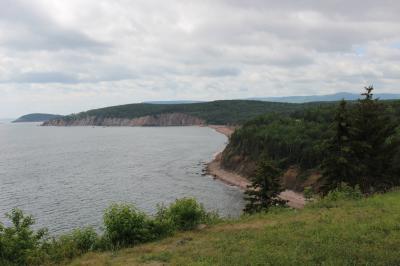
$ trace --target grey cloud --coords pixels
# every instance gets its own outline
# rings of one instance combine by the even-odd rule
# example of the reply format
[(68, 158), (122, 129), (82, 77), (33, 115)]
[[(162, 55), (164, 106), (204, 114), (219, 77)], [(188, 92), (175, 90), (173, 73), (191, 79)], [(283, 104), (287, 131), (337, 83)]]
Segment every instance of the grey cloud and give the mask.
[[(2, 41), (1, 45), (10, 49), (25, 50), (50, 50), (73, 49), (94, 49), (98, 51), (109, 47), (111, 45), (93, 39), (76, 29), (70, 29), (59, 25), (44, 13), (37, 9), (31, 2), (16, 0), (2, 0), (0, 3), (0, 28), (6, 28), (5, 32), (12, 32), (11, 36), (5, 36), (8, 38)], [(14, 34), (14, 31), (19, 32), (19, 34)]]
[(137, 75), (132, 71), (126, 68), (122, 67), (105, 67), (93, 73), (88, 73), (84, 75), (79, 76), (75, 74), (60, 72), (53, 71), (43, 72), (27, 72), (15, 74), (10, 78), (2, 81), (0, 83), (30, 83), (34, 84), (59, 83), (66, 84), (89, 83), (106, 82), (128, 80), (137, 78)]
[[(356, 92), (365, 85), (375, 83), (379, 92), (398, 92), (398, 83), (400, 59), (400, 2), (392, 0), (329, 0), (325, 1), (305, 0), (238, 0), (170, 1), (148, 0), (135, 1), (121, 0), (76, 0), (60, 1), (38, 0), (0, 0), (0, 88), (17, 101), (25, 101), (21, 106), (29, 105), (32, 97), (43, 106), (48, 102), (49, 94), (63, 101), (66, 96), (71, 104), (71, 113), (86, 109), (89, 101), (99, 106), (147, 100), (178, 99), (202, 100), (330, 93), (345, 90)], [(0, 101), (0, 108), (7, 105), (3, 97)]]
[(328, 0), (324, 1), (306, 0), (297, 1), (293, 0), (282, 0), (278, 1), (272, 0), (222, 0), (228, 6), (232, 6), (244, 9), (268, 10), (288, 12), (295, 11), (313, 10), (324, 13), (332, 17), (338, 16), (339, 18), (351, 20), (370, 19), (398, 20), (398, 14), (400, 11), (400, 3), (395, 0), (383, 0), (379, 1), (373, 0), (354, 0), (350, 1), (346, 0)]
[(199, 72), (197, 73), (201, 76), (216, 77), (238, 76), (239, 75), (241, 71), (239, 69), (232, 67), (222, 67), (218, 68), (210, 68), (202, 70)]
[(138, 78), (138, 76), (135, 72), (128, 68), (123, 66), (104, 66), (102, 67), (96, 68), (95, 72), (90, 73), (88, 77), (82, 79), (82, 82), (99, 82), (116, 81), (129, 80)]
[(59, 72), (25, 72), (27, 73), (22, 73), (8, 80), (3, 82), (4, 83), (62, 83), (71, 84), (78, 83), (79, 81), (76, 76), (70, 74)]
[(109, 45), (104, 43), (99, 42), (91, 39), (83, 34), (76, 31), (65, 29), (53, 28), (41, 29), (33, 29), (29, 30), (23, 38), (11, 39), (2, 43), (2, 45), (10, 49), (23, 50), (21, 51), (34, 50), (52, 50), (73, 49), (77, 49), (96, 50), (99, 52), (104, 52), (105, 49), (109, 47)]

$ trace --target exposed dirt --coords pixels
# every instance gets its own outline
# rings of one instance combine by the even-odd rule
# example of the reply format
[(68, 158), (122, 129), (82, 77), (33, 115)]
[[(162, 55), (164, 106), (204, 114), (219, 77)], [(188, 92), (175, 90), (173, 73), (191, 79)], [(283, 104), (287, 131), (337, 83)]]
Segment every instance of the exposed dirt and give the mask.
[[(216, 155), (214, 160), (207, 164), (206, 173), (213, 176), (216, 179), (220, 180), (225, 183), (230, 185), (239, 187), (240, 189), (245, 190), (250, 183), (248, 179), (234, 172), (224, 169), (221, 165), (221, 153)], [(288, 205), (293, 208), (303, 208), (305, 204), (305, 200), (304, 196), (300, 193), (290, 190), (285, 190), (280, 194), (280, 198), (288, 201)]]
[(218, 153), (215, 157), (214, 160), (207, 164), (207, 166), (206, 170), (207, 174), (211, 175), (215, 178), (220, 180), (230, 185), (236, 186), (244, 190), (245, 190), (250, 183), (249, 180), (242, 176), (236, 173), (226, 170), (221, 167), (221, 157), (222, 153)]

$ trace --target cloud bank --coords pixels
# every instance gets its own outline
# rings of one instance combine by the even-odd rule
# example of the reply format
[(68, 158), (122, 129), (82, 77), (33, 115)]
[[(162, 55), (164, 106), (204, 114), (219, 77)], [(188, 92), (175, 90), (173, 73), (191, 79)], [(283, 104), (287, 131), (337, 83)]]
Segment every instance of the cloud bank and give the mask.
[(0, 117), (12, 117), (31, 112), (48, 112), (65, 114), (103, 106), (151, 100), (183, 99), (192, 100), (205, 100), (273, 96), (320, 94), (332, 93), (340, 91), (357, 92), (365, 85), (372, 84), (381, 92), (400, 92), (400, 2), (363, 0), (348, 1), (246, 0), (183, 0), (169, 1), (137, 0), (75, 0), (63, 1), (41, 0), (0, 0)]

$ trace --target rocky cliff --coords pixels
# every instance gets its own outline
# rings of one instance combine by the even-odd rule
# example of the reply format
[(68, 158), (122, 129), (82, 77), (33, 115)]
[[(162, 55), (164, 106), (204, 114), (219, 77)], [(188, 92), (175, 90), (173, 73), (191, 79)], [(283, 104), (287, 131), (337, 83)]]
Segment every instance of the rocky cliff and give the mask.
[(81, 117), (72, 117), (55, 119), (47, 121), (42, 124), (44, 126), (183, 126), (202, 125), (206, 124), (204, 120), (196, 117), (181, 113), (163, 113), (163, 114), (143, 116), (144, 117), (130, 118), (106, 118), (93, 116)]

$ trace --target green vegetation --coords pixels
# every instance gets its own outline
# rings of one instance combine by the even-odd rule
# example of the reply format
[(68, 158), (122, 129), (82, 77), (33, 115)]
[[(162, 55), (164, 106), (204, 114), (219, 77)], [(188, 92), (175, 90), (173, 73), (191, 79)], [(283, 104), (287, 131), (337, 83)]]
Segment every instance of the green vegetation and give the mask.
[[(28, 265), (55, 264), (84, 254), (90, 251), (99, 250), (104, 250), (104, 248), (107, 244), (102, 237), (98, 235), (96, 231), (90, 227), (82, 228), (75, 229), (70, 233), (62, 235), (57, 238), (54, 237), (48, 238), (40, 245), (35, 246), (32, 250), (36, 250), (40, 256), (36, 257), (35, 263), (29, 261)], [(13, 265), (13, 258), (9, 258), (10, 265)], [(23, 262), (21, 265), (25, 265)]]
[[(335, 106), (324, 106), (319, 106), (295, 112), (287, 115), (279, 114), (269, 114), (258, 117), (246, 123), (231, 136), (230, 141), (223, 153), (223, 162), (224, 166), (231, 169), (240, 171), (242, 169), (235, 169), (242, 163), (257, 162), (259, 158), (268, 158), (277, 162), (278, 166), (283, 169), (293, 165), (299, 165), (304, 169), (309, 169), (314, 167), (320, 163), (323, 150), (322, 145), (325, 139), (331, 136), (329, 126)], [(242, 170), (245, 175), (250, 175), (253, 171)], [(241, 158), (239, 164), (236, 158)]]
[(106, 210), (104, 215), (105, 237), (108, 238), (111, 244), (116, 247), (121, 247), (145, 242), (159, 237), (156, 232), (158, 231), (157, 224), (152, 222), (145, 213), (138, 211), (134, 206), (126, 204), (114, 204)]
[(48, 231), (42, 229), (35, 232), (30, 228), (34, 223), (34, 219), (30, 216), (25, 216), (21, 210), (13, 209), (10, 213), (6, 214), (7, 218), (14, 224), (10, 227), (5, 227), (0, 223), (0, 265), (10, 265), (13, 263), (17, 265), (34, 264), (38, 264), (42, 255), (41, 249), (36, 248), (45, 244), (45, 236)]
[(400, 192), (396, 191), (383, 194), (379, 194), (366, 198), (357, 196), (357, 192), (343, 192), (337, 191), (335, 197), (325, 199), (325, 203), (320, 205), (319, 200), (302, 210), (278, 209), (265, 213), (243, 217), (238, 220), (229, 220), (202, 230), (183, 232), (160, 241), (114, 252), (90, 253), (73, 261), (70, 265), (159, 265), (163, 264), (172, 265), (400, 265)]
[(391, 115), (387, 108), (377, 100), (373, 100), (373, 87), (367, 87), (364, 94), (365, 98), (361, 100), (352, 108), (351, 113), (347, 111), (346, 103), (343, 101), (338, 109), (334, 124), (334, 134), (327, 142), (326, 158), (322, 164), (325, 189), (328, 191), (344, 181), (353, 187), (358, 186), (365, 193), (372, 193), (376, 191), (386, 191), (392, 187), (400, 184), (400, 173), (395, 170), (399, 167), (394, 162), (396, 155), (400, 150), (400, 138), (396, 133), (396, 127), (398, 123)]
[(177, 230), (191, 230), (197, 227), (201, 223), (207, 223), (212, 221), (212, 218), (217, 218), (217, 214), (207, 213), (202, 205), (197, 203), (195, 199), (191, 198), (185, 198), (177, 200), (167, 208), (163, 206), (160, 206), (156, 216), (158, 221), (165, 222), (170, 224)]
[(256, 171), (255, 175), (250, 178), (251, 184), (245, 192), (245, 199), (247, 203), (244, 209), (244, 212), (249, 213), (253, 213), (257, 212), (266, 211), (270, 208), (276, 206), (283, 206), (287, 202), (278, 198), (279, 194), (283, 191), (279, 178), (281, 175), (281, 170), (274, 166), (272, 162), (266, 160), (258, 162), (258, 167)]
[(53, 119), (59, 118), (62, 116), (58, 115), (51, 114), (37, 113), (34, 113), (30, 114), (24, 115), (13, 121), (13, 123), (22, 122), (40, 122), (47, 121)]
[(358, 184), (363, 192), (381, 191), (400, 184), (400, 147), (399, 143), (400, 135), (400, 101), (390, 101), (384, 102), (372, 99), (372, 95), (366, 94), (365, 99), (355, 102), (326, 105), (315, 105), (305, 109), (296, 110), (288, 114), (267, 114), (254, 119), (246, 123), (231, 136), (230, 142), (223, 153), (223, 164), (226, 168), (234, 170), (251, 177), (255, 171), (254, 165), (260, 160), (266, 158), (273, 161), (282, 169), (286, 169), (292, 166), (298, 166), (301, 171), (299, 178), (303, 178), (309, 172), (323, 170), (325, 179), (319, 179), (318, 188), (325, 183), (325, 193), (344, 181), (353, 187)]
[[(96, 121), (101, 121), (105, 118), (135, 118), (149, 115), (154, 116), (165, 113), (182, 113), (203, 119), (209, 124), (225, 124), (234, 125), (241, 124), (250, 119), (263, 114), (272, 112), (283, 113), (288, 113), (292, 111), (303, 109), (316, 104), (311, 103), (307, 104), (297, 104), (241, 100), (222, 100), (218, 101), (200, 103), (182, 104), (152, 104), (144, 103), (115, 106), (91, 110), (63, 117), (64, 120), (74, 120), (89, 117), (96, 117)], [(330, 105), (326, 103), (325, 105)]]
[(112, 204), (104, 213), (105, 232), (101, 236), (92, 228), (75, 229), (70, 233), (51, 238), (48, 234), (46, 229), (41, 229), (35, 232), (31, 227), (34, 223), (34, 218), (24, 215), (21, 210), (14, 209), (7, 216), (13, 224), (9, 228), (0, 224), (0, 265), (31, 265), (58, 264), (91, 251), (100, 250), (117, 250), (123, 247), (134, 246), (143, 243), (160, 239), (173, 234), (177, 231), (184, 231), (194, 229), (201, 223), (210, 224), (216, 221), (219, 217), (212, 213), (207, 213), (202, 205), (190, 198), (177, 199), (170, 207), (160, 207), (155, 217), (150, 217), (129, 204)]
[[(150, 243), (136, 242), (127, 249), (119, 249), (108, 242), (108, 228), (103, 236), (99, 236), (92, 228), (80, 229), (54, 239), (48, 238), (45, 230), (34, 231), (30, 228), (33, 223), (32, 217), (24, 216), (21, 211), (14, 210), (9, 216), (14, 225), (0, 228), (0, 265), (52, 265), (56, 264), (85, 265), (136, 265), (164, 263), (172, 265), (351, 265), (398, 265), (400, 261), (400, 190), (364, 197), (360, 190), (343, 184), (321, 199), (316, 199), (302, 210), (294, 210), (286, 208), (270, 208), (268, 213), (263, 212), (252, 215), (245, 215), (236, 220), (227, 220), (212, 224), (203, 229), (177, 232), (163, 239), (153, 239), (151, 234), (140, 234), (142, 241), (157, 240)], [(164, 208), (153, 218), (145, 217), (130, 205), (112, 205), (105, 213), (116, 212), (114, 223), (118, 224), (116, 231), (131, 234), (122, 227), (132, 229), (132, 221), (140, 228), (149, 221), (154, 221), (158, 219), (171, 221), (185, 217), (197, 217), (196, 222), (191, 224), (190, 228), (196, 228), (195, 224), (208, 220), (201, 207), (190, 199), (182, 199), (174, 203), (168, 208)], [(127, 235), (121, 235), (121, 239), (126, 239)], [(105, 248), (110, 244), (113, 248)]]
[[(112, 107), (94, 110), (63, 118), (76, 119), (80, 117), (93, 116), (100, 120), (106, 117), (124, 117), (128, 118), (172, 112), (181, 112), (205, 119), (208, 123), (223, 124), (237, 124), (259, 113), (268, 113), (247, 122), (233, 134), (223, 154), (223, 164), (229, 168), (248, 173), (252, 182), (245, 194), (248, 202), (245, 208), (246, 215), (237, 220), (219, 220), (216, 214), (208, 213), (194, 199), (186, 198), (177, 200), (168, 207), (159, 206), (155, 216), (151, 217), (128, 204), (113, 204), (104, 213), (105, 234), (99, 234), (91, 228), (77, 229), (68, 234), (55, 238), (48, 237), (47, 230), (32, 231), (33, 218), (16, 209), (6, 216), (13, 222), (10, 227), (0, 226), (0, 265), (34, 265), (67, 263), (79, 255), (84, 257), (72, 261), (72, 265), (129, 265), (167, 263), (174, 265), (303, 265), (400, 265), (400, 191), (392, 189), (400, 184), (400, 101), (382, 102), (373, 98), (372, 87), (367, 87), (362, 100), (356, 102), (300, 105), (256, 102), (252, 101), (222, 101), (194, 104), (165, 105), (143, 104)], [(279, 179), (283, 170), (296, 164), (305, 176), (308, 171), (320, 170), (319, 187), (323, 194), (315, 194), (315, 188), (305, 186), (305, 195), (309, 203), (303, 211), (278, 208), (286, 203), (276, 197), (283, 190)], [(205, 230), (201, 224), (208, 224)], [(376, 192), (389, 192), (382, 195)]]
[(326, 180), (326, 183), (322, 189), (326, 192), (336, 188), (341, 182), (347, 182), (355, 175), (355, 171), (353, 171), (355, 163), (352, 159), (354, 156), (354, 152), (350, 146), (350, 127), (349, 114), (346, 106), (346, 102), (343, 100), (340, 104), (337, 113), (335, 117), (333, 126), (334, 134), (326, 143), (326, 150), (328, 155), (322, 163), (322, 167), (324, 170), (323, 174)]

